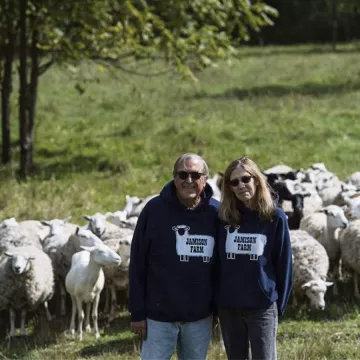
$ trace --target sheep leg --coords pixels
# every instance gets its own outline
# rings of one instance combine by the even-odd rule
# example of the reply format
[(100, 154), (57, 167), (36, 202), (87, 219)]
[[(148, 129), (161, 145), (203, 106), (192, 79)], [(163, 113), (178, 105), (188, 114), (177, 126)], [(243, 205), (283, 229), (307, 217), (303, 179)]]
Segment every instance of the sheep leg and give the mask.
[(338, 268), (338, 275), (339, 281), (343, 282), (341, 281), (343, 281), (342, 266), (342, 259), (339, 259)]
[(20, 335), (21, 335), (25, 336), (26, 334), (25, 324), (26, 318), (26, 310), (23, 309), (21, 312), (21, 322)]
[(11, 337), (15, 336), (16, 331), (15, 328), (15, 319), (16, 315), (14, 310), (11, 307), (10, 310), (10, 332), (9, 336)]
[(91, 332), (90, 319), (91, 302), (89, 302), (86, 304), (86, 308), (85, 323), (85, 331), (87, 332)]
[(60, 280), (59, 282), (60, 298), (60, 314), (61, 316), (65, 316), (66, 312), (66, 290), (63, 281)]
[(104, 308), (103, 310), (104, 314), (109, 313), (110, 309), (110, 290), (108, 286), (105, 286), (104, 292), (105, 296), (105, 301)]
[(78, 317), (78, 332), (79, 340), (82, 341), (83, 337), (83, 328), (84, 314), (82, 306), (82, 300), (77, 297), (76, 298), (77, 307)]
[(358, 287), (358, 276), (356, 272), (355, 271), (353, 275), (354, 283), (354, 295), (356, 299), (360, 300), (359, 288)]
[(297, 297), (295, 292), (293, 289), (292, 294), (292, 306), (295, 307), (298, 305)]
[(46, 300), (44, 303), (44, 306), (46, 314), (47, 320), (50, 321), (52, 320), (52, 317), (49, 311), (48, 307), (48, 303)]
[(100, 338), (100, 335), (98, 327), (98, 308), (100, 297), (100, 293), (98, 293), (95, 298), (93, 302), (92, 315), (94, 332), (95, 334), (95, 338), (98, 339)]
[(338, 283), (340, 276), (340, 266), (339, 261), (335, 261), (333, 264), (333, 276), (334, 280), (333, 289), (333, 294), (334, 296), (338, 296)]
[(71, 295), (72, 305), (72, 312), (70, 324), (70, 332), (73, 336), (75, 333), (75, 320), (76, 312), (77, 308), (76, 301), (75, 297)]
[(117, 302), (116, 288), (115, 285), (111, 285), (110, 287), (111, 297), (111, 304), (109, 318), (109, 322), (113, 321), (115, 319), (115, 315)]

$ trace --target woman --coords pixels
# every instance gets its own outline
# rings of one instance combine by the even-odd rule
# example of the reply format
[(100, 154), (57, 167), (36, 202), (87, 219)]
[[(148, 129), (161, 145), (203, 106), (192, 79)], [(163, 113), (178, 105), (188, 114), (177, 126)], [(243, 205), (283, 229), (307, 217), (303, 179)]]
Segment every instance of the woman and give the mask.
[(276, 202), (271, 195), (270, 190), (257, 165), (250, 159), (245, 156), (230, 163), (225, 172), (222, 191), (223, 196), (219, 211), (221, 222), (218, 240), (218, 250), (220, 259), (219, 280), (216, 298), (220, 323), (227, 355), (229, 359), (249, 359), (249, 341), (251, 346), (252, 359), (273, 360), (277, 359), (276, 350), (276, 336), (278, 320), (278, 314), (282, 315), (285, 309), (292, 286), (292, 257), (289, 232), (286, 216), (282, 209), (276, 207)]

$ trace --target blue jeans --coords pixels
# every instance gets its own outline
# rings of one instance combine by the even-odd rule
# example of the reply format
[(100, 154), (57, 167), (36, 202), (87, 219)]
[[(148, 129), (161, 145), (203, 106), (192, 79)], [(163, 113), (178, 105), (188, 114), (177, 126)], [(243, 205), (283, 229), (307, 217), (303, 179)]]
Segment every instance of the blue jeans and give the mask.
[[(260, 360), (277, 360), (276, 337), (278, 322), (278, 313), (276, 303), (273, 303), (268, 309), (219, 309), (219, 317), (223, 339), (228, 359), (241, 360), (247, 359)], [(249, 341), (251, 346), (251, 358), (249, 355)]]
[(176, 348), (177, 354), (179, 360), (205, 360), (207, 353), (212, 331), (212, 315), (208, 317), (194, 322), (163, 322), (147, 319), (147, 339), (142, 343), (141, 360), (167, 360), (171, 358)]

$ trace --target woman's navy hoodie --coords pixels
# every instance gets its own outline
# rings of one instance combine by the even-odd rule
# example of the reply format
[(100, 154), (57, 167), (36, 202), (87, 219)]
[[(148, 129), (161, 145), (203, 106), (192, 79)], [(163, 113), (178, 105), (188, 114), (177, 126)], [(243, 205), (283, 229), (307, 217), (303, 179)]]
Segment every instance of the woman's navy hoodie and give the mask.
[(272, 303), (277, 302), (279, 315), (283, 315), (292, 287), (292, 255), (288, 225), (286, 216), (282, 209), (277, 207), (273, 221), (261, 221), (257, 213), (249, 209), (239, 202), (238, 208), (241, 215), (241, 225), (236, 229), (222, 222), (219, 229), (218, 244), (219, 260), (218, 288), (216, 294), (217, 307), (235, 309), (244, 308), (263, 309), (268, 308)]
[(171, 322), (180, 321), (196, 321), (210, 315), (213, 310), (213, 253), (218, 227), (218, 212), (219, 202), (212, 198), (212, 188), (207, 183), (202, 196), (202, 202), (194, 209), (188, 209), (180, 203), (177, 197), (174, 182), (170, 181), (163, 189), (159, 195), (148, 202), (139, 217), (132, 241), (129, 277), (130, 282), (129, 305), (132, 321), (140, 321), (148, 318), (159, 321)]

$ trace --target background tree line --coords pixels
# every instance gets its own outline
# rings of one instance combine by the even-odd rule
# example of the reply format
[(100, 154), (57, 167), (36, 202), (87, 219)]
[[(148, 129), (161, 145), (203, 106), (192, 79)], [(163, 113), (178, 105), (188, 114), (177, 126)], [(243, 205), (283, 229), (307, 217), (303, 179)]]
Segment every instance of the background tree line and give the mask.
[[(360, 38), (360, 0), (267, 0), (267, 3), (278, 10), (279, 16), (276, 20), (274, 26), (265, 28), (261, 31), (260, 42), (267, 44), (292, 44), (312, 42), (325, 42), (350, 41)], [(259, 40), (259, 36), (253, 36), (250, 41), (251, 44), (258, 44)]]

